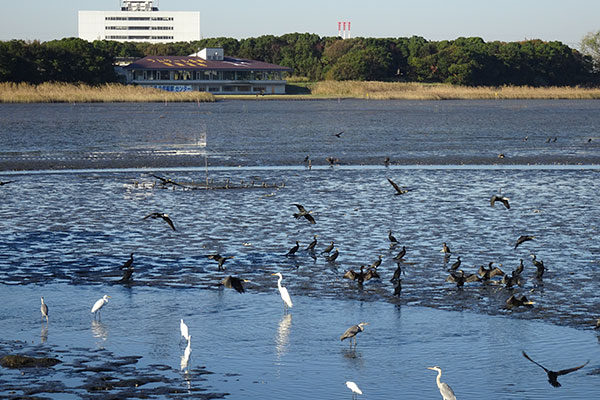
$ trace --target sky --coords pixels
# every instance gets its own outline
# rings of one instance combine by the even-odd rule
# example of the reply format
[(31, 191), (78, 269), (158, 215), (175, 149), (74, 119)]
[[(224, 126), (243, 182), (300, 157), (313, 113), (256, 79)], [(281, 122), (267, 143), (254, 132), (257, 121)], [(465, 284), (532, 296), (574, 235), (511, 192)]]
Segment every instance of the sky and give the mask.
[[(415, 35), (434, 41), (476, 36), (488, 41), (519, 41), (528, 39), (557, 40), (576, 48), (585, 33), (600, 31), (600, 0), (425, 0), (361, 0), (303, 0), (299, 1), (245, 0), (204, 1), (196, 0), (158, 0), (160, 11), (201, 11), (201, 31), (203, 38), (222, 37), (245, 38), (299, 32), (315, 33), (320, 36), (335, 36), (338, 32), (338, 21), (351, 21), (351, 37), (409, 37)], [(77, 10), (119, 10), (120, 0), (0, 0), (0, 40), (20, 39), (45, 41), (77, 36)]]

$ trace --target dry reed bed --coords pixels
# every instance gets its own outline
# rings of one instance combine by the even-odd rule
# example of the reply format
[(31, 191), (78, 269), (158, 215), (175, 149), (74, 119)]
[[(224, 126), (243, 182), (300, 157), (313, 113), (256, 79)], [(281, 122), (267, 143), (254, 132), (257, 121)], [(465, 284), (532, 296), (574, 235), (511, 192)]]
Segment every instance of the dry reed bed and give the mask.
[(113, 84), (108, 84), (97, 86), (91, 86), (83, 84), (51, 83), (44, 83), (37, 85), (33, 85), (25, 83), (0, 83), (0, 103), (50, 103), (111, 102), (212, 102), (216, 100), (212, 94), (203, 92), (187, 92), (175, 93), (152, 88), (145, 88), (131, 85)]
[(325, 96), (387, 100), (403, 99), (408, 100), (440, 100), (463, 99), (600, 99), (600, 88), (564, 87), (539, 87), (517, 86), (483, 87), (472, 87), (443, 84), (402, 83), (380, 82), (365, 82), (347, 81), (343, 82), (331, 81), (317, 82), (311, 89), (312, 95)]

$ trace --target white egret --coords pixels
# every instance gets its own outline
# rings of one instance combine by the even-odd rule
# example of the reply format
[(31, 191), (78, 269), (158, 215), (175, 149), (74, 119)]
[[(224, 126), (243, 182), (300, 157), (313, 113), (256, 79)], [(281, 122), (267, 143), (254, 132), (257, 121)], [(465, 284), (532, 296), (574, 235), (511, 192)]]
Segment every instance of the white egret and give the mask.
[(278, 282), (278, 288), (282, 299), (284, 303), (284, 308), (292, 308), (293, 304), (292, 302), (288, 291), (287, 288), (281, 285), (281, 282), (283, 278), (282, 274), (278, 272), (279, 273), (274, 273), (270, 275), (278, 276), (279, 277)]
[(102, 298), (96, 301), (91, 310), (92, 311), (90, 312), (95, 314), (95, 316), (99, 314), (100, 309), (107, 303), (108, 303), (108, 299), (112, 297), (105, 294)]
[(442, 372), (440, 367), (439, 366), (436, 366), (432, 367), (427, 367), (427, 369), (433, 370), (438, 372), (437, 379), (436, 377), (436, 382), (441, 395), (442, 395), (443, 399), (444, 400), (456, 400), (456, 397), (453, 391), (449, 385), (443, 382), (441, 382), (441, 376)]
[(42, 318), (44, 318), (45, 317), (48, 323), (48, 307), (45, 303), (44, 301), (44, 297), (42, 295), (41, 300), (41, 305), (40, 310), (42, 314)]
[(182, 318), (180, 321), (180, 326), (181, 336), (183, 336), (189, 343), (190, 338), (189, 331), (188, 327), (183, 320)]
[(344, 384), (352, 391), (353, 395), (353, 399), (356, 395), (362, 395), (363, 393), (360, 389), (355, 382), (349, 381), (348, 381)]

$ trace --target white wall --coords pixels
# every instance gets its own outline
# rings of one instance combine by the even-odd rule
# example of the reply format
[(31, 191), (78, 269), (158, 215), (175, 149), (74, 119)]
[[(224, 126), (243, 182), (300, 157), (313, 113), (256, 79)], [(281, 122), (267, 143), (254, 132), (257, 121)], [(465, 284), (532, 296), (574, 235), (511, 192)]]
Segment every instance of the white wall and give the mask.
[[(78, 14), (78, 37), (89, 41), (98, 40), (103, 40), (110, 36), (129, 36), (134, 35), (157, 36), (173, 36), (173, 39), (140, 40), (132, 39), (109, 39), (119, 41), (175, 42), (182, 41), (193, 41), (201, 39), (200, 28), (200, 12), (176, 11), (135, 12), (109, 11), (86, 11), (80, 10)], [(124, 26), (128, 27), (133, 26), (153, 27), (166, 26), (173, 27), (173, 30), (105, 30), (106, 26)], [(164, 21), (144, 20), (140, 21), (118, 20), (106, 20), (106, 17), (162, 17), (172, 17), (173, 21)]]

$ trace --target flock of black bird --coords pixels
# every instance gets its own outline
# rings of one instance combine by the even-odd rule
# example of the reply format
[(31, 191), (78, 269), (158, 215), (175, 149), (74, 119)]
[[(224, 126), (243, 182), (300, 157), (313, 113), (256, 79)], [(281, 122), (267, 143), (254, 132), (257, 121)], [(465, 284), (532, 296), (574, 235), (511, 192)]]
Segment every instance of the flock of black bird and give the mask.
[[(522, 286), (523, 282), (522, 278), (525, 267), (522, 258), (518, 267), (509, 274), (494, 266), (494, 262), (489, 262), (487, 267), (481, 265), (475, 273), (467, 274), (461, 268), (462, 263), (461, 256), (457, 256), (455, 260), (448, 269), (449, 274), (445, 281), (456, 284), (458, 288), (462, 289), (466, 283), (477, 282), (483, 284), (493, 284), (504, 287), (509, 293), (514, 286)], [(359, 271), (349, 269), (343, 274), (343, 278), (356, 281), (360, 288), (368, 280), (381, 278), (378, 269), (383, 260), (383, 255), (378, 255), (376, 260), (368, 266), (362, 264)], [(389, 280), (393, 285), (393, 292), (394, 296), (400, 297), (402, 288), (402, 279), (404, 258), (407, 253), (406, 245), (402, 247), (398, 254), (392, 258), (397, 266)], [(586, 366), (590, 361), (576, 367), (557, 371), (553, 371), (546, 368), (532, 359), (523, 351), (524, 357), (541, 368), (547, 373), (549, 383), (555, 387), (560, 387), (556, 377), (576, 371)], [(517, 296), (512, 293), (505, 303), (505, 308), (509, 310), (519, 307), (532, 307), (534, 302), (529, 300), (525, 295)], [(124, 271), (122, 278), (115, 282), (127, 284), (132, 282), (134, 255), (132, 252), (129, 259), (118, 268)], [(250, 281), (230, 275), (222, 280), (220, 284), (228, 288), (232, 288), (240, 293), (245, 293), (243, 283)], [(368, 323), (362, 322), (348, 328), (340, 338), (340, 340), (350, 339), (356, 346), (356, 335), (361, 332)], [(294, 203), (298, 211), (292, 215), (297, 219), (304, 218), (311, 224), (317, 223), (311, 211), (307, 210), (302, 204)], [(538, 260), (535, 254), (531, 254), (532, 263), (536, 268), (535, 278), (540, 284), (547, 269), (542, 260)], [(333, 240), (330, 244), (319, 253), (329, 262), (333, 262), (337, 259), (339, 252), (335, 245)], [(142, 219), (162, 219), (172, 230), (176, 231), (174, 223), (167, 213), (154, 212), (147, 215)], [(225, 271), (224, 263), (235, 256), (225, 256), (215, 253), (206, 256), (217, 262), (218, 271)], [(491, 197), (490, 203), (493, 208), (497, 201), (501, 202), (507, 210), (510, 209), (509, 199), (502, 195), (496, 194)], [(318, 235), (314, 234), (312, 240), (304, 250), (315, 257), (316, 248), (318, 243)], [(389, 182), (395, 190), (395, 195), (404, 195), (413, 189), (402, 188), (389, 178)], [(524, 243), (536, 239), (531, 235), (522, 235), (515, 241), (514, 250)], [(445, 241), (441, 250), (444, 254), (444, 264), (448, 263), (453, 253)], [(389, 229), (387, 238), (391, 250), (400, 244), (398, 240)], [(294, 257), (301, 247), (298, 240), (294, 246), (284, 255), (288, 257)], [(170, 179), (152, 175), (164, 184), (180, 185)], [(42, 314), (47, 318), (47, 306), (42, 299)], [(1, 186), (15, 182), (14, 181), (0, 182)], [(596, 324), (595, 329), (600, 329), (600, 317)], [(334, 135), (339, 138), (344, 132)]]

